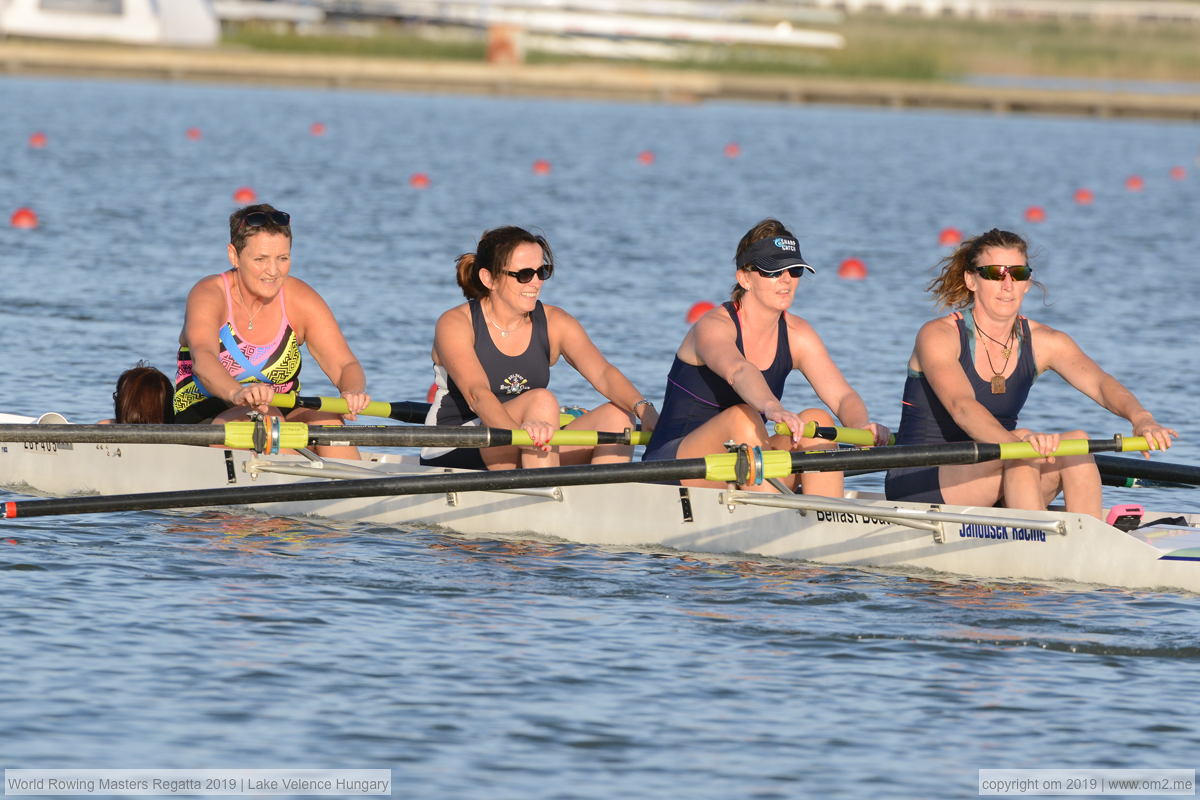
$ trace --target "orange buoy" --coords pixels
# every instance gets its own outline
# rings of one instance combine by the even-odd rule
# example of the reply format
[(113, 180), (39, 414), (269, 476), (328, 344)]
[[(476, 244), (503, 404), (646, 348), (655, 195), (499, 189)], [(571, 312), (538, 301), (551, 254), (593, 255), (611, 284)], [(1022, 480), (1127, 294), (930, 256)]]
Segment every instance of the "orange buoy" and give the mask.
[(699, 301), (690, 308), (686, 316), (686, 320), (688, 324), (693, 324), (701, 318), (702, 316), (715, 308), (713, 303), (705, 301)]
[(1144, 181), (1139, 175), (1130, 175), (1125, 181), (1125, 186), (1128, 191), (1141, 191), (1144, 187)]
[(839, 278), (847, 280), (864, 280), (868, 275), (868, 271), (865, 264), (860, 259), (854, 258), (850, 258), (841, 262), (837, 274)]
[(48, 141), (46, 134), (44, 132), (38, 131), (30, 135), (28, 143), (31, 148), (40, 149), (45, 147)]
[(317, 137), (326, 135), (327, 130), (326, 125), (322, 122), (313, 122), (309, 128), (310, 134)]
[(185, 134), (188, 139), (194, 141), (202, 138), (202, 132), (200, 128), (193, 126), (187, 128)]
[(1045, 209), (1037, 205), (1028, 207), (1025, 211), (1025, 218), (1028, 222), (1035, 223), (1045, 222), (1046, 216)]
[(1074, 194), (1074, 199), (1077, 204), (1082, 205), (1091, 205), (1094, 201), (1094, 194), (1090, 189), (1084, 188), (1078, 188)]
[(10, 223), (13, 228), (24, 229), (33, 229), (38, 227), (39, 222), (37, 214), (31, 209), (27, 207), (22, 207), (14, 211), (10, 218)]
[(955, 246), (962, 242), (962, 233), (956, 228), (952, 227), (948, 227), (941, 230), (938, 237), (939, 245), (944, 246)]
[(252, 188), (244, 186), (238, 188), (233, 194), (233, 198), (235, 202), (241, 205), (248, 205), (257, 202), (257, 194)]
[(1187, 176), (1187, 172), (1185, 168), (1177, 165), (1172, 167), (1169, 172), (1171, 178), (1175, 180), (1184, 180)]
[(427, 392), (426, 400), (429, 404), (433, 402), (437, 392), (438, 388), (436, 383), (432, 383)]
[(736, 142), (730, 142), (724, 146), (724, 155), (729, 158), (735, 158), (741, 155), (741, 146)]
[(655, 155), (653, 151), (647, 150), (643, 150), (638, 154), (637, 159), (642, 165), (652, 165), (655, 160)]
[(426, 189), (431, 185), (431, 181), (427, 173), (421, 172), (416, 172), (411, 175), (409, 181), (410, 186), (415, 189)]
[(533, 162), (532, 169), (535, 174), (544, 175), (549, 174), (552, 168), (550, 161), (543, 159), (538, 159)]

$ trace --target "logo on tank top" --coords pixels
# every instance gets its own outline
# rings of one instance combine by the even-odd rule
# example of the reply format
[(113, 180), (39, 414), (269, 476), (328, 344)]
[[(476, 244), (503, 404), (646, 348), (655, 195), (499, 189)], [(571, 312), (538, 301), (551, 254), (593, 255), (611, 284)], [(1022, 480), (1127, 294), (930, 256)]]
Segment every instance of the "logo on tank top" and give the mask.
[(509, 376), (503, 381), (499, 387), (499, 391), (508, 395), (519, 395), (528, 389), (528, 380), (520, 374), (514, 373)]

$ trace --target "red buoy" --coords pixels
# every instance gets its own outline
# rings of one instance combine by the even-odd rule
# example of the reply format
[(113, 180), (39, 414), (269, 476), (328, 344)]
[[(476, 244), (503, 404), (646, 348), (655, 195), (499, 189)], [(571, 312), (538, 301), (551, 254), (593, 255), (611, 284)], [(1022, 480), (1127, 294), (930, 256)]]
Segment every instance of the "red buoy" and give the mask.
[(723, 151), (725, 156), (729, 158), (735, 158), (741, 156), (741, 146), (736, 142), (731, 142), (726, 144)]
[(549, 174), (552, 168), (550, 161), (543, 159), (538, 159), (533, 162), (532, 169), (535, 174), (544, 175)]
[(854, 258), (850, 258), (841, 262), (837, 273), (839, 278), (847, 280), (862, 280), (867, 277), (868, 271), (865, 264), (860, 259)]
[(1045, 209), (1037, 205), (1028, 207), (1025, 211), (1025, 218), (1028, 222), (1035, 223), (1045, 222), (1046, 216)]
[(427, 173), (421, 172), (416, 172), (411, 175), (409, 181), (410, 186), (415, 189), (426, 189), (431, 185), (431, 181)]
[(431, 403), (433, 402), (437, 392), (438, 388), (436, 383), (432, 383), (427, 392), (426, 402)]
[(185, 134), (188, 139), (194, 141), (202, 138), (202, 132), (200, 128), (193, 126), (187, 128)]
[(1094, 194), (1090, 189), (1084, 188), (1078, 188), (1074, 194), (1074, 199), (1077, 204), (1082, 205), (1091, 205), (1094, 201)]
[(686, 316), (686, 320), (688, 324), (693, 324), (701, 318), (702, 316), (715, 308), (713, 303), (705, 301), (701, 301), (694, 304), (689, 310)]
[(43, 132), (38, 131), (30, 135), (28, 143), (31, 148), (40, 149), (45, 147), (48, 141), (46, 134)]
[(1125, 182), (1125, 186), (1127, 190), (1136, 192), (1144, 190), (1144, 181), (1139, 175), (1130, 175)]
[(1187, 176), (1187, 172), (1185, 168), (1177, 165), (1172, 167), (1169, 173), (1171, 178), (1175, 180), (1184, 180)]
[(655, 155), (653, 151), (647, 150), (643, 150), (637, 155), (638, 162), (644, 165), (652, 165), (655, 160)]
[(327, 131), (326, 125), (322, 122), (313, 122), (309, 128), (310, 134), (317, 137), (324, 136)]
[(938, 240), (940, 246), (955, 246), (962, 242), (962, 233), (957, 228), (951, 227), (947, 227), (940, 231)]
[(257, 194), (251, 187), (244, 186), (239, 188), (234, 192), (233, 197), (234, 201), (240, 205), (248, 205), (257, 202)]
[(22, 207), (14, 211), (10, 218), (10, 223), (13, 228), (24, 229), (34, 229), (38, 227), (39, 223), (37, 214), (31, 209), (27, 207)]

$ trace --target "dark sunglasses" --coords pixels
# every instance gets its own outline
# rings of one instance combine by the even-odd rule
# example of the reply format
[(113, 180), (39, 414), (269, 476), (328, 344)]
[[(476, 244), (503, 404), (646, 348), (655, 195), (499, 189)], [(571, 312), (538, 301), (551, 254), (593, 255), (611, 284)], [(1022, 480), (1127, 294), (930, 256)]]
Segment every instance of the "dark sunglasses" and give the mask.
[(806, 270), (804, 266), (794, 266), (774, 271), (768, 271), (760, 267), (753, 265), (749, 265), (749, 269), (754, 271), (763, 276), (772, 279), (776, 279), (785, 273), (796, 279), (802, 278)]
[(243, 220), (243, 226), (248, 227), (261, 227), (266, 225), (270, 222), (280, 227), (287, 227), (290, 223), (290, 215), (286, 212), (276, 210), (271, 212), (261, 211), (256, 211), (246, 214)]
[(531, 282), (535, 275), (542, 281), (548, 280), (553, 275), (553, 264), (544, 264), (538, 268), (525, 268), (515, 271), (507, 270), (503, 270), (504, 274), (516, 279), (518, 283), (527, 284)]
[(981, 265), (968, 268), (987, 280), (1003, 280), (1007, 275), (1015, 281), (1025, 281), (1030, 279), (1033, 269), (1027, 265)]

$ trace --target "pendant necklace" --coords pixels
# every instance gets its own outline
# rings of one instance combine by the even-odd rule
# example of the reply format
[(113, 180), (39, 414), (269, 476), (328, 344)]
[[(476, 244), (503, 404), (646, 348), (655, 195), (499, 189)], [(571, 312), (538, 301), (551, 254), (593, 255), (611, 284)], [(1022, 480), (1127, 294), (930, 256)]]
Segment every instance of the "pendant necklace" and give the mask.
[(248, 318), (247, 330), (253, 331), (254, 327), (254, 318), (265, 306), (265, 304), (260, 305), (259, 309), (251, 313), (250, 309), (244, 301), (240, 287), (238, 289), (238, 300), (239, 302), (247, 312)]
[(486, 321), (492, 326), (499, 331), (501, 338), (508, 338), (524, 321), (527, 315), (522, 315), (511, 329), (505, 329), (489, 318), (488, 314), (484, 310), (483, 314)]
[(995, 370), (986, 342), (983, 345), (989, 368), (993, 373), (990, 383), (992, 394), (1006, 394), (1006, 379), (1003, 373), (1006, 369), (1012, 353), (1012, 340), (1014, 336), (1015, 328), (1015, 323), (1013, 328), (1010, 332), (1007, 342), (1002, 343), (989, 335), (976, 325), (976, 330), (989, 340), (1001, 346), (1004, 362), (1000, 371)]

